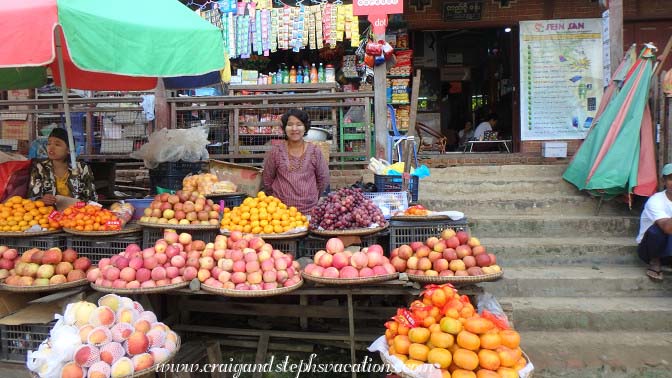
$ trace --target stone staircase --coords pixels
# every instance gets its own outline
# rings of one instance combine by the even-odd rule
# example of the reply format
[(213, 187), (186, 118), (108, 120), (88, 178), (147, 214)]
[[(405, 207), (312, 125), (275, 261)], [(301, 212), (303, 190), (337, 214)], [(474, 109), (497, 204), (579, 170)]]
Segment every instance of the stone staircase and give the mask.
[(576, 377), (672, 377), (672, 299), (672, 270), (663, 283), (652, 282), (644, 275), (645, 265), (637, 259), (635, 238), (639, 225), (639, 212), (628, 210), (627, 205), (616, 201), (606, 201), (596, 216), (597, 200), (580, 191), (560, 178), (567, 166), (561, 165), (534, 166), (519, 165), (515, 166), (477, 166), (434, 169), (431, 177), (421, 181), (420, 202), (432, 208), (463, 211), (469, 217), (472, 234), (497, 255), (499, 264), (505, 269), (504, 279), (483, 285), (485, 290), (494, 294), (500, 302), (513, 304), (513, 321), (522, 335), (524, 348), (535, 365), (535, 378)]

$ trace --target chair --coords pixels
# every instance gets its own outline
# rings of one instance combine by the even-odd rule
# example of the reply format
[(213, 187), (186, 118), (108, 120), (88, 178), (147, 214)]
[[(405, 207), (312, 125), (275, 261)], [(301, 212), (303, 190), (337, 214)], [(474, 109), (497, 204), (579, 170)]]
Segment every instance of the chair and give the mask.
[[(396, 113), (394, 107), (388, 103), (388, 109), (390, 113), (390, 117), (391, 131), (394, 135), (388, 135), (387, 146), (387, 160), (389, 163), (393, 163), (393, 151), (397, 150), (396, 153), (398, 160), (396, 161), (403, 161), (402, 158), (403, 145), (402, 141), (410, 139), (407, 136), (400, 134), (397, 128), (396, 123)], [(417, 152), (415, 148), (413, 148), (413, 152), (415, 161), (417, 167)]]
[(447, 137), (438, 132), (424, 124), (417, 121), (415, 125), (416, 130), (419, 140), (418, 153), (420, 153), (424, 150), (438, 150), (440, 154), (445, 153), (446, 145), (448, 141)]

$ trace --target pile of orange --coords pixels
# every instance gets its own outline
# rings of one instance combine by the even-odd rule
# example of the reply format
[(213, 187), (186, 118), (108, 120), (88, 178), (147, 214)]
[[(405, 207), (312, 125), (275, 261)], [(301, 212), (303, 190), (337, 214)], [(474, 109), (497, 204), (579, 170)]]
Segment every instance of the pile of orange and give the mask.
[(255, 198), (249, 197), (245, 199), (241, 205), (232, 209), (225, 209), (221, 224), (222, 229), (233, 231), (238, 231), (255, 234), (274, 234), (283, 233), (299, 227), (308, 227), (308, 219), (293, 206), (288, 207), (277, 198), (273, 196), (268, 196), (263, 192), (259, 192)]
[(385, 336), (389, 346), (389, 354), (395, 356), (404, 362), (412, 370), (423, 364), (428, 363), (440, 368), (444, 378), (517, 378), (519, 370), (525, 367), (527, 363), (520, 348), (520, 336), (515, 330), (498, 328), (494, 322), (477, 314), (467, 296), (460, 296), (455, 289), (448, 285), (431, 287), (423, 293), (423, 299), (414, 301), (408, 309), (399, 309), (397, 316), (387, 322)]
[(426, 216), (430, 214), (430, 211), (425, 208), (421, 205), (416, 205), (410, 207), (404, 211), (403, 215), (412, 216)]
[(111, 211), (95, 205), (87, 205), (81, 206), (77, 205), (73, 205), (62, 212), (60, 223), (63, 227), (80, 231), (116, 231), (121, 230), (121, 223), (118, 217)]
[(49, 216), (55, 208), (52, 206), (46, 206), (41, 200), (33, 201), (16, 196), (8, 198), (3, 204), (0, 204), (0, 231), (5, 232), (21, 232), (26, 230), (35, 225), (39, 225), (44, 229), (55, 230), (60, 228), (60, 224), (55, 220), (50, 220)]

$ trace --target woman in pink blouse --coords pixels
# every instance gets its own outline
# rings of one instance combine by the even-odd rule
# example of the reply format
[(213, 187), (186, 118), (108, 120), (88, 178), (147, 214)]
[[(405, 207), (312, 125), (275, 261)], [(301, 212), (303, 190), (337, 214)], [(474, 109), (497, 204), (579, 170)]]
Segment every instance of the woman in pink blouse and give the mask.
[(265, 158), (263, 174), (264, 189), (267, 194), (276, 196), (288, 206), (294, 206), (304, 214), (308, 214), (317, 205), (320, 194), (325, 190), (329, 183), (329, 174), (328, 165), (319, 147), (311, 143), (305, 142), (303, 138), (310, 128), (310, 120), (308, 115), (305, 111), (297, 109), (290, 109), (281, 117), (282, 127), (286, 137), (285, 141), (275, 144)]

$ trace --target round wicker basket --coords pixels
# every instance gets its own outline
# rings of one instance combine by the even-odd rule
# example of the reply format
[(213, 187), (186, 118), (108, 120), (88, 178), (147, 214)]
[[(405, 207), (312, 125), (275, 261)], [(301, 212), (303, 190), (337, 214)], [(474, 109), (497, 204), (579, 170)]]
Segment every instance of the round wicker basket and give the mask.
[(152, 228), (166, 229), (183, 230), (215, 230), (219, 229), (219, 225), (183, 225), (165, 224), (151, 223), (141, 222), (137, 222), (137, 224), (143, 227)]
[(49, 231), (29, 232), (0, 232), (0, 237), (31, 237), (49, 235), (59, 233), (63, 231), (61, 230), (47, 230)]
[(95, 290), (100, 292), (118, 294), (124, 294), (128, 295), (139, 294), (162, 293), (186, 287), (189, 285), (189, 282), (181, 282), (181, 283), (166, 285), (148, 288), (126, 289), (116, 288), (98, 285), (91, 283), (91, 287)]
[(310, 232), (315, 235), (327, 237), (350, 236), (364, 236), (378, 233), (388, 228), (389, 223), (384, 226), (373, 228), (363, 228), (340, 230), (319, 230), (311, 229)]
[(454, 284), (465, 283), (476, 283), (493, 281), (497, 280), (503, 276), (504, 272), (502, 271), (496, 273), (476, 276), (430, 276), (407, 274), (409, 280), (422, 283), (432, 283), (437, 284), (450, 283)]
[(255, 291), (241, 290), (229, 289), (217, 288), (207, 285), (201, 284), (201, 289), (208, 292), (225, 296), (232, 297), (264, 297), (275, 296), (285, 294), (295, 290), (299, 288), (303, 285), (303, 279), (296, 284), (292, 286), (273, 289), (267, 290), (253, 290)]
[(83, 279), (61, 284), (48, 285), (40, 286), (22, 286), (8, 285), (4, 284), (4, 280), (0, 282), (0, 290), (11, 292), (20, 293), (28, 293), (45, 292), (56, 291), (71, 288), (82, 286), (88, 283), (88, 279)]
[(350, 279), (346, 278), (330, 278), (318, 277), (312, 276), (302, 271), (302, 275), (305, 280), (317, 283), (329, 285), (360, 285), (381, 282), (389, 281), (398, 278), (398, 273), (389, 274), (363, 278), (354, 278)]
[[(305, 237), (308, 234), (308, 231), (292, 233), (266, 234), (250, 234), (259, 237), (265, 240), (286, 240), (297, 239)], [(223, 235), (230, 236), (231, 232), (230, 231), (220, 230), (220, 233)]]

